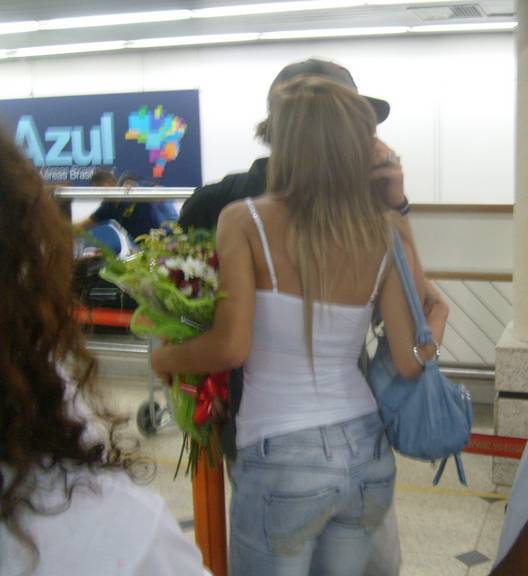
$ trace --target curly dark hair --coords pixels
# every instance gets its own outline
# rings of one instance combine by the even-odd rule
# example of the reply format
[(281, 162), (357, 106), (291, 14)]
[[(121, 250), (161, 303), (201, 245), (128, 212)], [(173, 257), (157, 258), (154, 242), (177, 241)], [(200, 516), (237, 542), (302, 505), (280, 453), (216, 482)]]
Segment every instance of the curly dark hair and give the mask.
[[(25, 508), (37, 513), (50, 513), (37, 508), (32, 501), (37, 470), (57, 469), (63, 476), (66, 507), (70, 501), (73, 488), (68, 481), (68, 469), (83, 467), (92, 470), (107, 468), (124, 469), (129, 462), (113, 440), (115, 427), (124, 421), (108, 413), (97, 400), (94, 381), (96, 369), (95, 360), (86, 349), (79, 326), (74, 317), (75, 301), (71, 287), (73, 243), (71, 226), (61, 216), (57, 205), (46, 191), (36, 170), (6, 135), (0, 132), (0, 437), (0, 519), (16, 537), (28, 547), (37, 562), (38, 552), (32, 539), (20, 522), (20, 515)], [(110, 448), (106, 448), (102, 437), (90, 440), (81, 439), (89, 423), (73, 410), (67, 398), (70, 389), (63, 374), (67, 364), (75, 396), (80, 395), (94, 411), (95, 417), (107, 426)], [(7, 469), (13, 476), (8, 480)]]

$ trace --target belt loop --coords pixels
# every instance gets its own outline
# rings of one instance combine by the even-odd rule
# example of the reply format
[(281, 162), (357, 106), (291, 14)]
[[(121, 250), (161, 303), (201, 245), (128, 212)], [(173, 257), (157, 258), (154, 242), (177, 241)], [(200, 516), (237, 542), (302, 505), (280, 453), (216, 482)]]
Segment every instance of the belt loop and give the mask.
[(342, 429), (343, 429), (343, 433), (348, 445), (352, 455), (356, 455), (359, 451), (356, 439), (357, 433), (350, 430), (350, 427), (345, 424)]
[(257, 448), (259, 457), (264, 459), (267, 456), (268, 440), (266, 437), (258, 442), (258, 444)]
[(384, 436), (386, 432), (386, 427), (383, 427), (378, 433), (376, 439), (374, 450), (374, 454), (373, 455), (375, 459), (380, 460), (381, 456), (381, 446)]
[(325, 427), (320, 427), (320, 432), (325, 456), (328, 462), (332, 461), (332, 456), (333, 458), (331, 447), (329, 443), (328, 438), (327, 431)]

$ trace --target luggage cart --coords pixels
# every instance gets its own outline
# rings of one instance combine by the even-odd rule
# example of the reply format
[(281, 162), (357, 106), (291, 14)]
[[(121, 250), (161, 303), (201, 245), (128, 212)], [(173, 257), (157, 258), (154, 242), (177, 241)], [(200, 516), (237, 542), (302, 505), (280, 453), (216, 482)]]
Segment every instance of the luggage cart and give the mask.
[(157, 401), (155, 393), (160, 387), (157, 383), (155, 375), (150, 365), (150, 361), (153, 348), (157, 342), (153, 339), (149, 339), (148, 349), (149, 365), (148, 392), (148, 398), (139, 406), (136, 417), (136, 422), (138, 429), (143, 436), (148, 437), (155, 435), (160, 430), (164, 428), (173, 426), (175, 423), (170, 389), (166, 385), (161, 384), (165, 400), (165, 405), (163, 406)]

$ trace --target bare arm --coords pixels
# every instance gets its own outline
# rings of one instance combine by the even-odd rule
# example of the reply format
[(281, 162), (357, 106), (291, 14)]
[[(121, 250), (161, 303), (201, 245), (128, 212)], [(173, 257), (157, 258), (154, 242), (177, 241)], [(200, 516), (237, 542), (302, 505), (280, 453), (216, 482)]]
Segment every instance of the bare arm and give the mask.
[(251, 351), (253, 318), (255, 301), (255, 281), (252, 256), (249, 243), (240, 220), (247, 217), (247, 210), (243, 204), (235, 203), (223, 210), (218, 221), (217, 236), (217, 248), (219, 260), (219, 289), (227, 294), (227, 298), (220, 300), (217, 305), (213, 325), (209, 331), (181, 344), (161, 346), (152, 353), (152, 365), (157, 374), (164, 380), (176, 373), (190, 372), (201, 373), (213, 373), (235, 368), (241, 366)]
[[(381, 140), (375, 139), (373, 153), (373, 170), (371, 176), (374, 194), (380, 194), (382, 200), (388, 209), (387, 216), (391, 226), (397, 229), (404, 243), (407, 257), (417, 290), (435, 341), (441, 343), (448, 314), (448, 307), (430, 281), (425, 278), (408, 216), (402, 215), (395, 209), (405, 201), (403, 172), (398, 156)], [(392, 356), (397, 370), (404, 376), (411, 377), (419, 375), (421, 368), (414, 358), (412, 351), (414, 344), (414, 323), (397, 271), (393, 268), (388, 275), (380, 299), (381, 310)], [(429, 359), (435, 348), (430, 346), (420, 351), (423, 359)]]
[[(398, 272), (393, 265), (388, 273), (380, 295), (380, 308), (392, 358), (396, 369), (400, 375), (406, 378), (413, 378), (418, 376), (422, 369), (414, 357), (412, 350), (415, 344), (415, 325)], [(430, 304), (426, 315), (427, 321), (433, 335), (433, 340), (440, 342), (443, 336), (448, 311), (447, 307), (433, 287), (426, 280), (420, 267), (418, 274), (417, 262), (413, 254), (413, 250), (410, 244), (404, 239), (404, 246), (411, 273), (413, 274), (421, 301), (425, 303), (426, 294), (429, 294)], [(419, 348), (420, 357), (425, 360), (429, 360), (435, 353), (435, 345), (428, 345)]]
[(396, 212), (391, 212), (391, 224), (397, 228), (405, 244), (405, 241), (412, 253), (413, 266), (411, 271), (421, 300), (424, 307), (424, 312), (428, 323), (433, 333), (433, 338), (438, 345), (442, 344), (446, 324), (449, 313), (449, 307), (442, 297), (440, 293), (430, 280), (426, 278), (423, 269), (410, 223), (409, 218)]

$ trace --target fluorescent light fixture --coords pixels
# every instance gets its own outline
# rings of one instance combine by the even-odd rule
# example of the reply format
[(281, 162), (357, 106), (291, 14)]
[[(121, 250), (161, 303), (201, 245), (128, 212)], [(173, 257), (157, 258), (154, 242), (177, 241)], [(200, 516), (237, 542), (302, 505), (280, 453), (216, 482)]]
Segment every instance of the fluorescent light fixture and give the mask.
[(39, 30), (49, 30), (96, 27), (124, 25), (129, 24), (136, 24), (182, 20), (191, 18), (191, 10), (167, 10), (165, 11), (141, 12), (117, 14), (109, 14), (81, 17), (63, 18), (46, 20), (37, 22)]
[(180, 36), (161, 38), (149, 38), (130, 41), (126, 42), (126, 48), (146, 48), (201, 45), (246, 42), (253, 42), (259, 40), (260, 33), (233, 33), (231, 34), (196, 35), (190, 36)]
[(346, 37), (371, 36), (390, 35), (406, 34), (409, 30), (409, 27), (401, 26), (385, 27), (346, 28), (324, 29), (313, 29), (303, 30), (281, 31), (269, 32), (260, 34), (260, 40), (274, 40), (323, 38)]
[[(206, 18), (229, 17), (250, 15), (269, 14), (316, 10), (328, 10), (346, 8), (378, 6), (405, 5), (405, 0), (302, 0), (297, 1), (273, 2), (245, 5), (223, 6), (199, 9), (192, 9), (192, 18)], [(419, 0), (420, 5), (431, 3), (437, 4), (448, 0)]]
[(108, 41), (104, 42), (99, 42), (72, 44), (53, 45), (21, 48), (10, 50), (4, 50), (7, 54), (6, 58), (19, 58), (58, 55), (104, 51), (113, 51), (125, 48), (127, 42), (121, 41)]
[(224, 6), (192, 10), (192, 18), (205, 18), (228, 17), (250, 15), (270, 14), (311, 10), (332, 9), (347, 7), (364, 5), (366, 3), (356, 0), (327, 1), (315, 0), (307, 0), (309, 1), (287, 2), (276, 2), (245, 5)]
[(74, 54), (129, 49), (140, 49), (170, 47), (208, 45), (280, 40), (359, 37), (401, 35), (419, 33), (491, 32), (496, 31), (511, 31), (517, 27), (517, 22), (503, 22), (501, 23), (449, 24), (433, 26), (428, 25), (408, 27), (400, 26), (300, 30), (280, 31), (260, 33), (241, 33), (181, 36), (158, 38), (149, 38), (127, 41), (110, 41), (42, 46), (0, 50), (0, 60), (16, 58)]
[[(30, 32), (46, 30), (73, 29), (99, 27), (184, 20), (192, 18), (209, 18), (232, 17), (248, 15), (269, 14), (317, 10), (329, 10), (345, 8), (381, 6), (404, 5), (405, 0), (301, 0), (297, 1), (272, 2), (244, 5), (224, 6), (200, 9), (190, 9), (168, 10), (95, 15), (91, 16), (60, 18), (37, 21), (7, 22), (0, 23), (0, 35)], [(419, 0), (420, 6), (431, 4), (452, 4), (452, 0)]]
[(38, 30), (38, 21), (20, 21), (18, 22), (10, 22), (0, 23), (0, 35), (14, 34), (21, 33), (33, 32)]
[(517, 26), (517, 22), (501, 22), (499, 23), (477, 23), (455, 24), (427, 25), (411, 26), (409, 31), (413, 33), (429, 33), (468, 32), (509, 31), (514, 30)]

